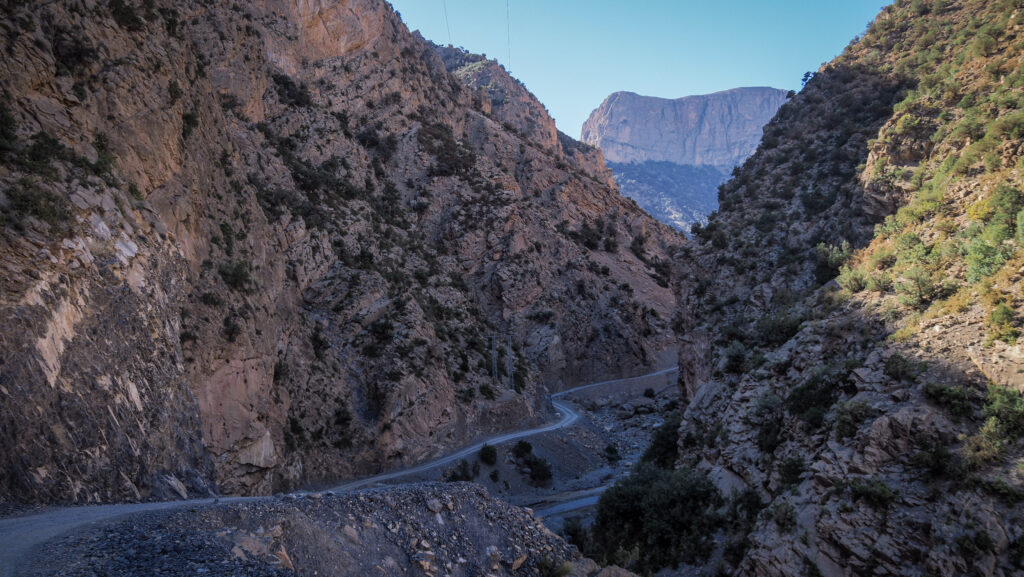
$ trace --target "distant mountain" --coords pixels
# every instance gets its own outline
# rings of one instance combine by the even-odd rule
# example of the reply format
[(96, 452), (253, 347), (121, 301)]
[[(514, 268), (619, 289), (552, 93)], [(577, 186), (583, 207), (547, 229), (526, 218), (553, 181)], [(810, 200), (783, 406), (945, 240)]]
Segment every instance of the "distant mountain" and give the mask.
[[(581, 141), (600, 148), (613, 171), (623, 194), (637, 201), (640, 206), (664, 222), (686, 231), (693, 222), (703, 222), (707, 214), (717, 208), (717, 187), (726, 180), (733, 167), (741, 163), (755, 151), (760, 141), (763, 127), (786, 100), (788, 92), (776, 88), (754, 87), (733, 89), (712, 94), (671, 99), (643, 96), (628, 92), (617, 92), (608, 97), (591, 115), (583, 126)], [(641, 163), (654, 163), (640, 168), (624, 168)]]
[(591, 115), (583, 126), (581, 141), (601, 148), (607, 161), (619, 163), (632, 163), (650, 161), (665, 161), (686, 165), (710, 165), (729, 171), (755, 151), (760, 140), (762, 128), (786, 100), (787, 92), (778, 88), (738, 88), (712, 94), (671, 99), (643, 96), (628, 92), (617, 92), (608, 97)]

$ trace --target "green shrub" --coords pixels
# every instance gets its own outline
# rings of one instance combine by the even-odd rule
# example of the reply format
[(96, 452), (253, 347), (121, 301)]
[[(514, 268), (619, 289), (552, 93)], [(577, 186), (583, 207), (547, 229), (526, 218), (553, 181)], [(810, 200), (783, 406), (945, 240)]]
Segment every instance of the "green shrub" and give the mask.
[(964, 556), (969, 559), (978, 559), (983, 555), (988, 553), (994, 549), (995, 543), (989, 534), (984, 529), (976, 529), (962, 534), (955, 539), (955, 542)]
[(976, 283), (987, 277), (996, 273), (1006, 261), (1007, 255), (1006, 249), (1000, 245), (996, 245), (981, 238), (977, 238), (968, 245), (965, 258), (967, 266), (966, 279), (971, 283)]
[(852, 254), (852, 248), (849, 242), (844, 240), (838, 245), (833, 245), (822, 243), (818, 244), (815, 248), (817, 258), (815, 271), (816, 281), (820, 284), (827, 282), (836, 277), (839, 272), (841, 267), (847, 262)]
[(497, 451), (495, 447), (485, 443), (480, 449), (479, 456), (480, 461), (489, 466), (494, 466), (497, 462)]
[(778, 469), (781, 483), (785, 486), (797, 485), (800, 481), (800, 477), (806, 469), (806, 461), (802, 456), (796, 455), (789, 455), (783, 460)]
[(915, 382), (922, 369), (922, 363), (915, 362), (899, 353), (893, 353), (884, 363), (883, 371), (885, 375), (896, 381), (902, 381)]
[(35, 218), (59, 230), (64, 230), (72, 215), (69, 203), (63, 198), (27, 178), (23, 178), (9, 186), (5, 192), (9, 204), (3, 211), (3, 219), (5, 223), (10, 223), (20, 230), (24, 228), (22, 221), (26, 216)]
[(792, 414), (798, 417), (812, 429), (820, 428), (824, 421), (824, 416), (835, 402), (839, 394), (839, 383), (835, 374), (826, 370), (820, 370), (811, 374), (805, 381), (790, 392), (785, 401), (785, 407)]
[(241, 334), (243, 329), (236, 316), (232, 315), (227, 315), (223, 321), (223, 332), (226, 338), (229, 342), (234, 343), (239, 335)]
[(800, 316), (795, 314), (778, 313), (763, 316), (757, 322), (755, 328), (759, 343), (763, 346), (775, 348), (785, 343), (798, 333), (804, 319)]
[(892, 277), (888, 274), (883, 272), (881, 273), (874, 273), (868, 276), (865, 284), (865, 288), (870, 291), (880, 293), (886, 293), (892, 290), (893, 284)]
[(983, 417), (991, 419), (996, 419), (1004, 433), (1012, 438), (1017, 439), (1024, 436), (1024, 395), (1015, 390), (989, 383), (985, 404), (983, 408)]
[(988, 318), (988, 324), (991, 330), (991, 338), (1001, 340), (1010, 344), (1015, 344), (1020, 334), (1020, 330), (1016, 327), (1017, 321), (1016, 311), (1005, 303), (999, 303), (990, 314)]
[(663, 424), (654, 431), (651, 443), (641, 457), (641, 462), (649, 463), (659, 468), (666, 469), (672, 469), (677, 458), (678, 450), (679, 428), (681, 421), (681, 413), (674, 412), (668, 416)]
[(875, 411), (863, 401), (850, 401), (838, 404), (834, 428), (837, 438), (841, 440), (848, 438), (854, 435), (865, 420), (874, 415)]
[(233, 290), (240, 292), (247, 292), (253, 282), (248, 263), (243, 261), (234, 261), (221, 264), (218, 271), (227, 286)]
[(461, 459), (456, 466), (448, 470), (444, 473), (443, 480), (446, 482), (458, 482), (471, 481), (479, 475), (479, 463), (475, 463), (471, 466), (465, 459)]
[(5, 98), (0, 100), (0, 160), (7, 153), (17, 150), (17, 132), (18, 124), (13, 115)]
[(573, 564), (567, 561), (561, 563), (546, 556), (538, 560), (537, 567), (541, 577), (567, 577), (573, 573)]
[(937, 441), (933, 443), (925, 446), (914, 455), (913, 462), (916, 466), (926, 470), (933, 479), (943, 478), (959, 472), (960, 468), (958, 461), (954, 453), (945, 445)]
[(494, 400), (496, 397), (496, 393), (494, 389), (490, 385), (486, 384), (482, 384), (479, 386), (479, 390), (481, 397), (490, 400)]
[(528, 458), (527, 463), (530, 468), (530, 478), (532, 483), (539, 486), (547, 484), (552, 478), (552, 470), (549, 462), (542, 458), (536, 456)]
[(282, 73), (274, 73), (272, 77), (278, 96), (282, 103), (293, 106), (308, 107), (313, 105), (312, 97), (308, 89), (305, 84), (298, 84), (290, 77)]
[(726, 349), (724, 353), (725, 361), (723, 365), (723, 371), (730, 373), (738, 373), (743, 371), (746, 359), (746, 348), (740, 341), (732, 341)]
[(1007, 443), (1006, 434), (997, 418), (989, 416), (977, 433), (967, 438), (962, 448), (964, 463), (970, 469), (977, 469), (1001, 458), (1006, 448)]
[(614, 464), (621, 460), (621, 456), (617, 447), (613, 444), (609, 444), (605, 446), (604, 455), (606, 459), (607, 459), (609, 463)]
[(928, 304), (935, 296), (938, 289), (929, 270), (921, 266), (913, 266), (904, 272), (904, 281), (898, 285), (897, 290), (901, 304), (911, 307), (920, 308)]
[(143, 30), (144, 22), (136, 13), (134, 7), (123, 0), (109, 0), (108, 6), (114, 19), (117, 24), (126, 30), (133, 31)]
[(751, 416), (757, 426), (758, 431), (756, 441), (759, 449), (765, 453), (773, 453), (782, 441), (782, 427), (783, 415), (782, 411), (783, 401), (778, 396), (771, 393), (768, 393), (759, 398)]
[(199, 119), (197, 111), (193, 109), (193, 110), (186, 112), (182, 114), (182, 136), (184, 140), (188, 140), (194, 129), (198, 127), (199, 123)]
[(883, 481), (878, 479), (868, 481), (862, 480), (856, 480), (850, 483), (849, 487), (852, 495), (855, 500), (867, 502), (870, 506), (879, 509), (886, 509), (898, 498), (898, 494)]
[(957, 385), (945, 385), (933, 383), (926, 383), (923, 390), (924, 394), (927, 399), (944, 408), (957, 419), (969, 417), (975, 412), (975, 404), (979, 397), (970, 389)]
[(837, 279), (838, 284), (843, 288), (853, 293), (858, 293), (868, 288), (868, 277), (864, 272), (856, 268), (851, 268), (845, 265), (840, 268), (839, 275)]
[(794, 529), (796, 525), (796, 511), (794, 507), (791, 503), (784, 501), (778, 501), (772, 505), (770, 511), (772, 520), (776, 523), (781, 530), (788, 533)]
[(715, 512), (724, 502), (714, 485), (702, 474), (688, 469), (666, 470), (642, 462), (629, 477), (618, 482), (601, 496), (593, 533), (598, 550), (605, 551), (607, 562), (622, 562), (614, 556), (616, 551), (628, 551), (636, 549), (638, 553), (632, 570), (647, 574), (683, 562), (692, 564), (704, 561), (713, 548), (715, 532), (722, 526), (722, 518)]
[(527, 441), (523, 440), (519, 440), (513, 447), (513, 455), (518, 459), (524, 458), (528, 455), (532, 454), (533, 449), (531, 444)]
[(417, 139), (423, 150), (435, 156), (436, 163), (429, 171), (430, 176), (443, 176), (466, 175), (472, 168), (476, 161), (475, 154), (470, 150), (458, 144), (450, 127), (439, 123), (423, 125), (417, 134)]

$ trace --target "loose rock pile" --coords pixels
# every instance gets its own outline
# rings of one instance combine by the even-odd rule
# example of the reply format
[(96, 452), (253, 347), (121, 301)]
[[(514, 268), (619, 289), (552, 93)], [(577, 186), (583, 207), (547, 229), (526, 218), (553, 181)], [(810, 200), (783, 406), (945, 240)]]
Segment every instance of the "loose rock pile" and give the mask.
[(149, 575), (228, 576), (338, 575), (371, 576), (407, 575), (428, 576), (541, 575), (568, 562), (575, 576), (598, 574), (599, 567), (550, 531), (527, 509), (515, 507), (491, 497), (481, 486), (467, 483), (434, 484), (430, 483), (377, 489), (344, 495), (321, 493), (283, 496), (231, 504), (218, 504), (127, 518), (53, 543), (22, 577), (60, 574), (68, 577)]

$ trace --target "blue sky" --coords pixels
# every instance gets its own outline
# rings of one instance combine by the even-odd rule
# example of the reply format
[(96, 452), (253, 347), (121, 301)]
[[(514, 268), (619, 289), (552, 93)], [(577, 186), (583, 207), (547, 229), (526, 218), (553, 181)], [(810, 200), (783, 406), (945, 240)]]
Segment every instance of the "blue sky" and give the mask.
[[(877, 0), (511, 0), (511, 19), (506, 19), (506, 0), (390, 0), (411, 30), (420, 30), (426, 38), (442, 45), (450, 43), (499, 60), (546, 105), (562, 131), (578, 139), (583, 121), (610, 93), (621, 90), (669, 98), (713, 92), (741, 86), (767, 86), (798, 90), (803, 74), (838, 55), (854, 36), (861, 34), (887, 1)], [(511, 23), (511, 61), (507, 41), (507, 23)]]

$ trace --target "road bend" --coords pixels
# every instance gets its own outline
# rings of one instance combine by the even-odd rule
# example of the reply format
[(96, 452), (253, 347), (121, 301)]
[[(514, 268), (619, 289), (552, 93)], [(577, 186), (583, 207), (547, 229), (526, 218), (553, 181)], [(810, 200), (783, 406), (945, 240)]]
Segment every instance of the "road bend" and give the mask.
[[(20, 566), (37, 547), (59, 536), (91, 526), (139, 513), (169, 510), (216, 503), (234, 503), (260, 499), (266, 497), (220, 497), (188, 500), (64, 507), (36, 514), (0, 519), (0, 577), (13, 577)], [(552, 404), (560, 417), (558, 421), (544, 426), (497, 435), (452, 453), (413, 467), (343, 483), (330, 490), (337, 493), (350, 491), (373, 484), (423, 472), (463, 459), (478, 452), (484, 444), (498, 445), (571, 426), (580, 418), (578, 412), (561, 400), (565, 395), (596, 387), (631, 380), (662, 375), (676, 371), (677, 366), (640, 376), (591, 383), (552, 394)], [(581, 498), (596, 499), (596, 493)], [(579, 506), (580, 500), (571, 504)]]

